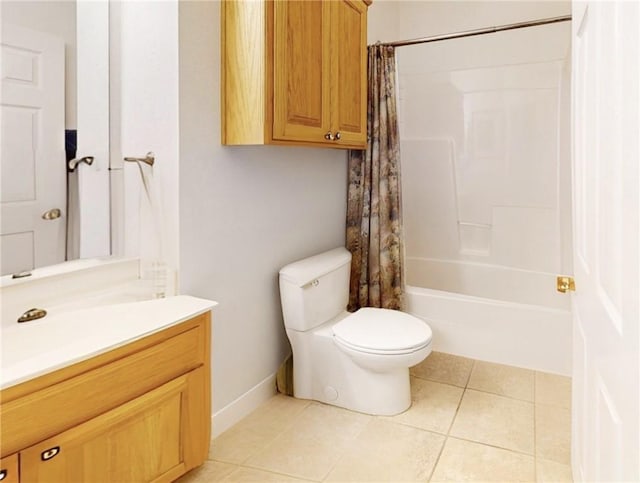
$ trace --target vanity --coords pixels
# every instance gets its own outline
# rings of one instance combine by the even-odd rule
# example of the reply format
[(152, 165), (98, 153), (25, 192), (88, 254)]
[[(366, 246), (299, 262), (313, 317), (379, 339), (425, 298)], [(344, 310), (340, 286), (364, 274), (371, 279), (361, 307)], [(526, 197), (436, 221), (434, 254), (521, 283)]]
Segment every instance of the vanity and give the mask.
[[(1, 460), (0, 479), (5, 482), (156, 482), (172, 481), (204, 462), (208, 455), (211, 425), (210, 378), (211, 309), (216, 303), (187, 295), (132, 303), (124, 303), (65, 312), (3, 330), (0, 421)], [(34, 349), (30, 349), (29, 340), (38, 334)]]

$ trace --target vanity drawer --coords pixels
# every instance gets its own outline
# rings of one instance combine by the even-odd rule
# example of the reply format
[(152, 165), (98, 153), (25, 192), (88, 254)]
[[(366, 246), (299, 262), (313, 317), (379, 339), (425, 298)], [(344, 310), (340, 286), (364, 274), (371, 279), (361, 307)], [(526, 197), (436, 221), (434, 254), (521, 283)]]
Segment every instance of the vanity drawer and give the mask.
[(18, 454), (14, 454), (1, 459), (0, 460), (0, 481), (3, 483), (19, 483), (18, 462)]
[[(187, 323), (184, 331), (149, 346), (140, 340), (141, 350), (123, 356), (121, 348), (111, 351), (115, 357), (103, 359), (105, 363), (99, 367), (95, 367), (49, 386), (2, 404), (0, 409), (2, 453), (8, 454), (43, 440), (116, 407), (204, 364), (207, 359), (208, 317), (196, 325)], [(57, 380), (56, 372), (37, 379), (51, 378)]]

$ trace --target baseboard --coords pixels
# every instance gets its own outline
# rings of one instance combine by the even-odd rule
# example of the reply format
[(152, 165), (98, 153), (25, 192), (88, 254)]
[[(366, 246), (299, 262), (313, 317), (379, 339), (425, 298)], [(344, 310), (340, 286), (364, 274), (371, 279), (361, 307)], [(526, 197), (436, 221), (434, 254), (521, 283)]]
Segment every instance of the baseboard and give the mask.
[(259, 383), (248, 391), (212, 415), (212, 438), (215, 438), (234, 425), (270, 398), (276, 393), (275, 383), (276, 373), (273, 373)]

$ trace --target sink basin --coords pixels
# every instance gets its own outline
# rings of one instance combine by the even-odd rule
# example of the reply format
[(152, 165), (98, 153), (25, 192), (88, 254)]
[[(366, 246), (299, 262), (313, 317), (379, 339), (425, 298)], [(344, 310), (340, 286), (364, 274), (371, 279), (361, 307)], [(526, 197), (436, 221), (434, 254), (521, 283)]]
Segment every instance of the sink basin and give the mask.
[(29, 322), (2, 327), (0, 346), (0, 388), (6, 388), (42, 374), (61, 368), (115, 348), (180, 322), (211, 309), (216, 303), (208, 300), (187, 296), (179, 296), (150, 300), (139, 300), (140, 292), (113, 291), (86, 298), (77, 303), (69, 303), (57, 307), (45, 308), (48, 312), (47, 317)]
[[(42, 318), (23, 323), (5, 324), (2, 330), (2, 337), (0, 358), (3, 369), (17, 361), (32, 358), (53, 351), (61, 350), (68, 344), (80, 338), (90, 337), (95, 330), (94, 324), (99, 320), (101, 314), (111, 314), (115, 317), (117, 313), (117, 306), (151, 299), (151, 294), (142, 290), (139, 283), (133, 282), (110, 290), (83, 296), (77, 300), (68, 300), (64, 303), (47, 307), (36, 307), (46, 310), (47, 315)], [(111, 307), (105, 311), (104, 307)], [(46, 333), (47, 337), (41, 336)]]

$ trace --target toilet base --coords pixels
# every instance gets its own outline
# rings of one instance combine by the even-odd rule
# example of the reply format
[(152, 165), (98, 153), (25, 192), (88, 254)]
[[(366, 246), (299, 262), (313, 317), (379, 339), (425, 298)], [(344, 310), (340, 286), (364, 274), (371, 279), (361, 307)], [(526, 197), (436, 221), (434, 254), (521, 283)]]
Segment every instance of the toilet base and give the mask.
[[(351, 387), (341, 390), (329, 386), (325, 388), (321, 394), (317, 394), (313, 399), (354, 411), (372, 415), (389, 416), (397, 415), (407, 410), (411, 405), (409, 368), (404, 369), (397, 369), (392, 373), (372, 373), (362, 374), (350, 381)], [(332, 399), (327, 396), (328, 388), (335, 389), (336, 398)]]
[(294, 394), (296, 398), (316, 400), (324, 403), (367, 414), (389, 416), (398, 414), (408, 409), (411, 404), (409, 367), (392, 368), (387, 372), (371, 371), (358, 366), (351, 358), (337, 347), (333, 340), (330, 327), (325, 327), (312, 334), (286, 330), (293, 349), (294, 371)]

